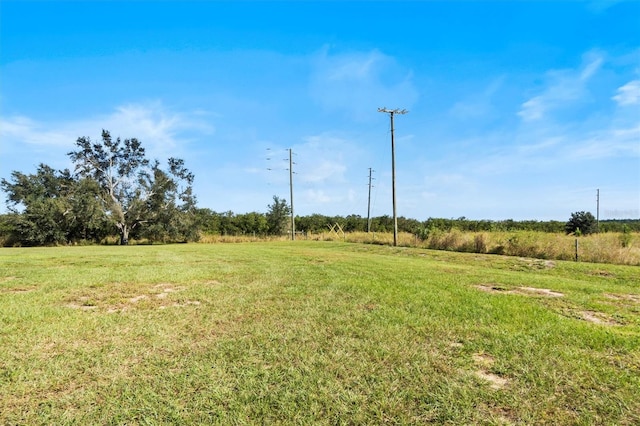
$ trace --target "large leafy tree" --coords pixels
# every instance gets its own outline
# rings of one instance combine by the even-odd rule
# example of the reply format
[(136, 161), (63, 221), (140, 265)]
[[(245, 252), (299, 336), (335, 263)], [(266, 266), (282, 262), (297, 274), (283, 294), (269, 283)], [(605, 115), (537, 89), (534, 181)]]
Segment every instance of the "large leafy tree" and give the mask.
[(135, 138), (122, 140), (118, 138), (114, 140), (107, 130), (103, 130), (101, 142), (93, 142), (87, 137), (79, 137), (76, 142), (77, 150), (68, 153), (75, 166), (75, 170), (79, 177), (94, 180), (99, 188), (99, 196), (103, 210), (111, 219), (118, 231), (121, 244), (127, 244), (132, 232), (157, 238), (180, 239), (191, 239), (194, 235), (192, 212), (195, 207), (195, 197), (192, 190), (194, 176), (185, 168), (183, 160), (172, 158), (168, 159), (168, 170), (161, 170), (159, 162), (150, 163), (140, 141)]
[(105, 218), (100, 212), (96, 188), (91, 181), (75, 179), (68, 170), (59, 171), (40, 163), (35, 174), (25, 174), (14, 170), (10, 180), (3, 179), (0, 185), (8, 195), (7, 204), (9, 210), (12, 214), (8, 216), (13, 230), (13, 239), (25, 245), (63, 244), (84, 239), (99, 240), (105, 233)]

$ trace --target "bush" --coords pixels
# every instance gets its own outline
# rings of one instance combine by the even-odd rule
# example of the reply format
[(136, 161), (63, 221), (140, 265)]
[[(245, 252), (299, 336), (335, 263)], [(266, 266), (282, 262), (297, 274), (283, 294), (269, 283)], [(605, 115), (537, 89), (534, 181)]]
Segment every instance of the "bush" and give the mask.
[(597, 231), (596, 226), (596, 219), (591, 212), (587, 212), (582, 211), (578, 212), (571, 213), (571, 217), (565, 226), (565, 231), (567, 234), (586, 235), (593, 233)]
[(627, 248), (631, 246), (632, 236), (633, 235), (629, 232), (629, 228), (625, 225), (624, 224), (622, 232), (619, 237), (619, 240), (622, 248)]

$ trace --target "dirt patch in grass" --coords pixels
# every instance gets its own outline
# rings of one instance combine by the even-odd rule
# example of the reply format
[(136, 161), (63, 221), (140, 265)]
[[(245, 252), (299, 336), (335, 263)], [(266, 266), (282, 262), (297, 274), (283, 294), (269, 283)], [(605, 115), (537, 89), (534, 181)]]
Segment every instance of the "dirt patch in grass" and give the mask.
[(489, 293), (508, 293), (509, 291), (508, 289), (498, 284), (488, 283), (484, 284), (481, 284), (475, 285), (475, 289), (476, 288), (481, 291)]
[(541, 295), (549, 297), (563, 297), (564, 295), (563, 293), (554, 291), (544, 288), (522, 287), (518, 287), (515, 292), (522, 294), (534, 294)]
[(518, 260), (522, 263), (530, 268), (535, 269), (552, 269), (556, 267), (556, 262), (549, 260), (537, 259), (525, 258), (519, 258)]
[(171, 284), (163, 283), (147, 287), (145, 292), (143, 286), (138, 285), (134, 286), (123, 284), (119, 284), (122, 288), (120, 293), (120, 297), (113, 297), (115, 292), (112, 288), (104, 291), (93, 289), (89, 295), (85, 289), (85, 293), (67, 300), (66, 307), (74, 309), (85, 310), (97, 310), (112, 313), (124, 312), (133, 309), (164, 309), (168, 307), (176, 307), (197, 306), (202, 302), (190, 300), (179, 302), (173, 301), (169, 295), (185, 290), (185, 286), (175, 286)]
[(563, 293), (544, 288), (539, 288), (529, 287), (523, 286), (510, 289), (500, 285), (501, 284), (479, 284), (474, 287), (481, 291), (491, 293), (511, 294), (528, 295), (539, 295), (547, 297), (562, 297), (565, 295)]
[(24, 293), (33, 291), (37, 288), (35, 287), (15, 287), (11, 288), (6, 288), (0, 289), (0, 292), (5, 293)]
[(85, 311), (93, 310), (98, 308), (94, 300), (86, 296), (82, 296), (76, 300), (69, 303), (65, 306), (72, 309), (84, 310)]
[(604, 297), (608, 299), (620, 302), (634, 304), (640, 304), (640, 295), (628, 294), (604, 294)]
[(501, 376), (491, 372), (488, 370), (495, 364), (495, 359), (491, 355), (483, 353), (477, 353), (472, 356), (474, 363), (478, 369), (474, 372), (475, 376), (489, 383), (490, 388), (497, 390), (503, 389), (505, 387), (509, 384), (509, 380)]
[(619, 325), (614, 319), (604, 313), (592, 311), (580, 311), (578, 313), (581, 319), (595, 324), (606, 325), (610, 326)]
[(595, 276), (602, 277), (611, 278), (615, 277), (615, 274), (611, 272), (607, 271), (600, 270), (596, 270), (589, 273), (590, 275)]
[(128, 302), (132, 304), (138, 303), (140, 301), (148, 298), (148, 296), (146, 295), (139, 295), (129, 299)]
[(508, 380), (502, 377), (492, 373), (481, 370), (475, 371), (475, 375), (479, 378), (485, 381), (489, 382), (490, 389), (498, 390), (503, 389), (509, 382)]

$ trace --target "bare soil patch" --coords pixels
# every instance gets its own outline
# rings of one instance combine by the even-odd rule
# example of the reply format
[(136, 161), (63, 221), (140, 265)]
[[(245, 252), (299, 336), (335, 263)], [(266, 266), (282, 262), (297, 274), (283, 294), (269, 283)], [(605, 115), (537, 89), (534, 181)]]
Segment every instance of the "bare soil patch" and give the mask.
[(479, 371), (475, 371), (475, 375), (481, 379), (485, 381), (489, 382), (489, 385), (492, 389), (499, 390), (505, 387), (509, 383), (508, 380), (495, 374), (481, 370), (477, 370)]
[(490, 283), (486, 283), (484, 284), (479, 284), (474, 287), (478, 289), (478, 290), (489, 293), (508, 293), (509, 291), (507, 288), (503, 287), (499, 284)]
[(511, 289), (509, 289), (499, 284), (480, 284), (475, 286), (478, 290), (490, 293), (512, 294), (529, 295), (539, 295), (547, 297), (564, 297), (563, 293), (544, 288), (537, 288), (524, 286)]
[(610, 317), (604, 313), (592, 311), (580, 311), (579, 314), (582, 319), (589, 322), (596, 324), (612, 326), (614, 325), (618, 325), (618, 323)]
[(564, 295), (563, 293), (544, 288), (522, 287), (518, 287), (518, 289), (517, 290), (524, 294), (537, 294), (550, 297), (563, 297)]
[(604, 294), (604, 296), (608, 299), (609, 299), (622, 302), (629, 302), (632, 304), (640, 304), (640, 295), (628, 294)]
[(490, 387), (495, 390), (500, 390), (509, 384), (509, 380), (503, 377), (489, 371), (490, 368), (494, 365), (495, 361), (494, 357), (488, 354), (482, 353), (473, 354), (473, 358), (474, 364), (479, 368), (473, 373), (479, 378), (489, 383)]

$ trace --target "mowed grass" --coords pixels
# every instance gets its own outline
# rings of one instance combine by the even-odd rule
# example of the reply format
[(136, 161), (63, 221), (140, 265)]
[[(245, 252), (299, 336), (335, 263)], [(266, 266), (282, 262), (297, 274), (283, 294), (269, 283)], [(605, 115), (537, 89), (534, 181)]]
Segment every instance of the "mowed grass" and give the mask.
[(456, 424), (639, 424), (640, 420), (640, 273), (639, 267), (550, 261), (369, 245), (300, 241), (261, 243), (11, 249), (0, 249), (0, 424)]

